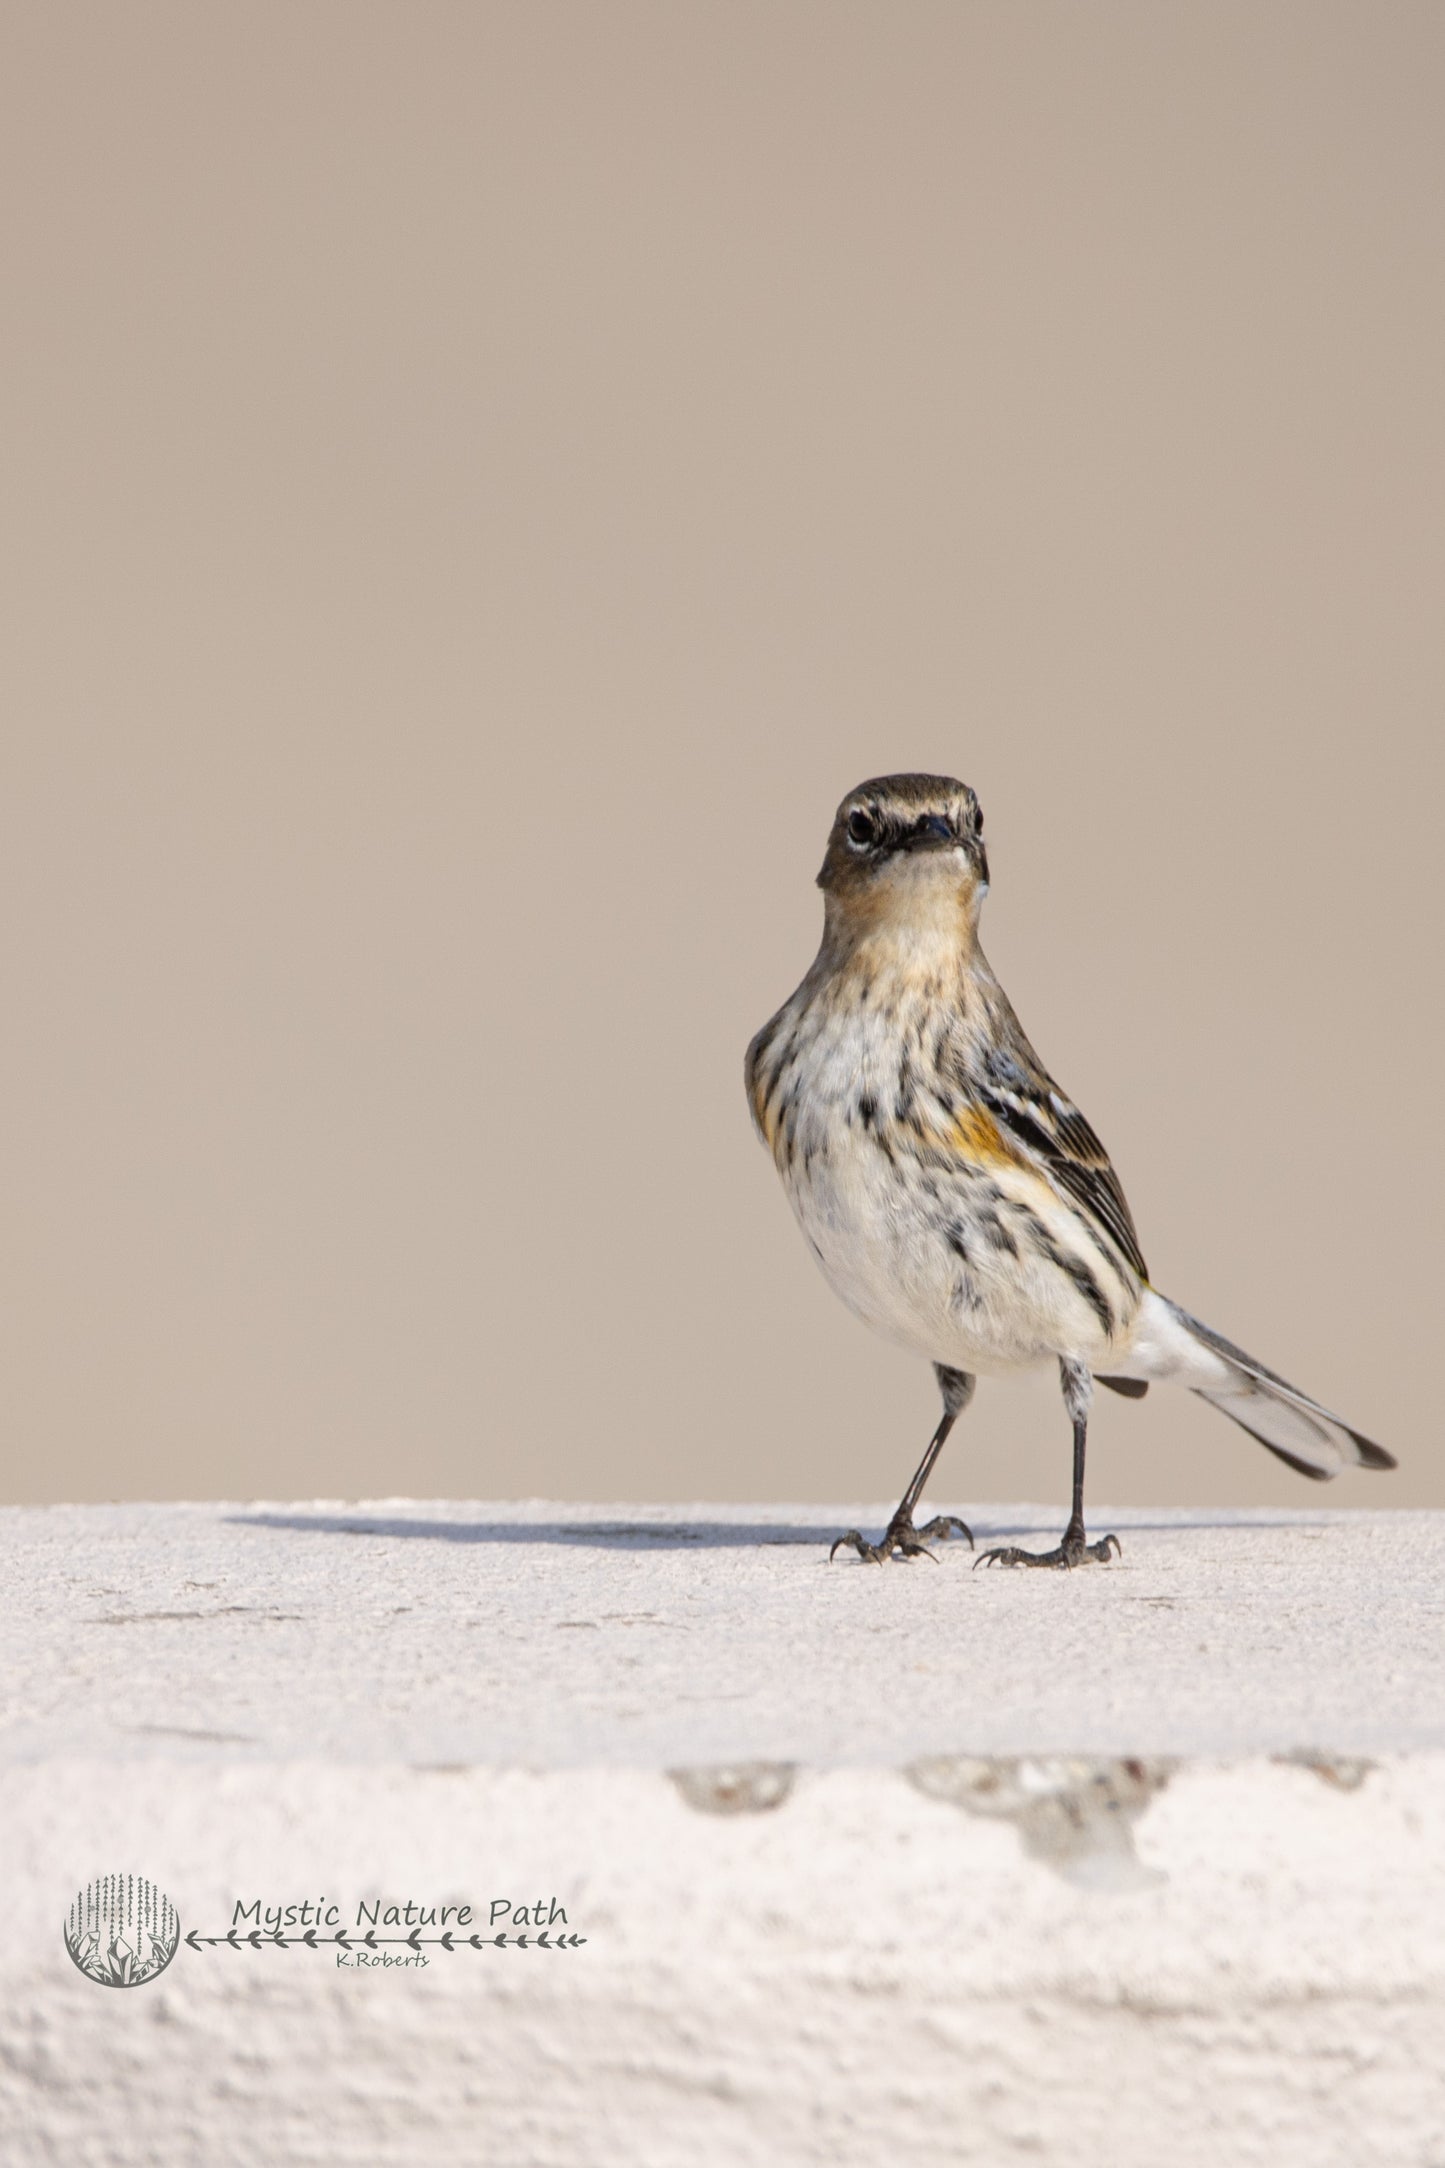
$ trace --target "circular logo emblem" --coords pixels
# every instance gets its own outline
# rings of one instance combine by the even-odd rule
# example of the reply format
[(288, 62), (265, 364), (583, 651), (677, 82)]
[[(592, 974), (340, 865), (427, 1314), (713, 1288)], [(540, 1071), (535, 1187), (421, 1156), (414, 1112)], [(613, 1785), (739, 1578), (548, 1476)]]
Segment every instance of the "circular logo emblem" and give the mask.
[(180, 1920), (171, 1900), (145, 1877), (132, 1875), (111, 1875), (98, 1878), (76, 1894), (67, 1918), (64, 1937), (67, 1950), (80, 1971), (101, 1985), (130, 1988), (157, 1977), (172, 1960), (180, 1939)]

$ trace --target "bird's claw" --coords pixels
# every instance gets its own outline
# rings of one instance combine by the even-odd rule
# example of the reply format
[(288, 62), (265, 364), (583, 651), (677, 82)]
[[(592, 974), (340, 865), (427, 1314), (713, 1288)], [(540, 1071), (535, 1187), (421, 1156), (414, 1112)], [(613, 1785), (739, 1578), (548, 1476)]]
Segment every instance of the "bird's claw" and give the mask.
[(1015, 1546), (994, 1547), (980, 1554), (974, 1561), (975, 1567), (989, 1565), (1040, 1567), (1068, 1570), (1090, 1561), (1105, 1562), (1112, 1556), (1122, 1556), (1122, 1548), (1117, 1537), (1111, 1533), (1092, 1543), (1085, 1542), (1082, 1535), (1064, 1537), (1052, 1551), (1033, 1553)]
[(867, 1542), (858, 1530), (849, 1530), (835, 1540), (830, 1549), (829, 1562), (833, 1561), (839, 1548), (854, 1547), (862, 1559), (882, 1563), (886, 1554), (883, 1549)]
[(925, 1539), (936, 1541), (950, 1540), (956, 1535), (967, 1541), (970, 1549), (974, 1549), (974, 1538), (971, 1530), (961, 1518), (955, 1515), (940, 1515), (933, 1518), (916, 1534), (920, 1542)]
[(960, 1517), (952, 1515), (940, 1515), (931, 1520), (920, 1530), (915, 1528), (908, 1517), (894, 1518), (879, 1545), (868, 1543), (858, 1530), (850, 1530), (836, 1540), (830, 1548), (830, 1564), (839, 1549), (852, 1546), (863, 1560), (882, 1564), (891, 1556), (909, 1558), (924, 1556), (936, 1562), (935, 1554), (927, 1548), (927, 1541), (949, 1540), (956, 1534), (966, 1539), (971, 1549), (975, 1545), (972, 1532)]

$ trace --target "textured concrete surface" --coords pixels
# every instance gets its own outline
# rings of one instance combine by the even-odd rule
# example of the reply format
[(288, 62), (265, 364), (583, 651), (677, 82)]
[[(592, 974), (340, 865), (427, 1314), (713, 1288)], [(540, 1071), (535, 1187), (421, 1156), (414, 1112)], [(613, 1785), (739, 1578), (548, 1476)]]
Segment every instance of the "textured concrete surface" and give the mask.
[[(880, 1511), (385, 1503), (41, 1508), (0, 1514), (7, 1594), (0, 1772), (8, 1931), (0, 1940), (0, 2113), (7, 2161), (610, 2163), (963, 2161), (1445, 2163), (1445, 1515), (1305, 1511), (1294, 1517), (1098, 1512), (1124, 1539), (1122, 1562), (1065, 1576), (972, 1572), (966, 1548), (886, 1570), (826, 1556), (822, 1536)], [(148, 1875), (174, 1900), (187, 1934), (224, 1936), (241, 1908), (326, 1900), (347, 1932), (362, 1905), (473, 1906), (473, 1930), (512, 1932), (502, 1947), (394, 1946), (384, 1967), (330, 1943), (184, 1944), (159, 1980), (119, 1993), (75, 1971), (60, 1935), (75, 1890), (109, 1870)], [(1058, 1528), (1051, 1509), (971, 1511), (979, 1539)], [(515, 1943), (521, 1904), (554, 1921), (547, 1946)]]
[[(1311, 1511), (1238, 1515), (1094, 1511), (1092, 1525), (1121, 1532), (1123, 1560), (1068, 1575), (972, 1569), (966, 1545), (879, 1569), (843, 1553), (829, 1566), (826, 1539), (847, 1525), (881, 1528), (888, 1508), (590, 1508), (395, 1501), (360, 1503), (15, 1508), (1, 1515), (12, 1642), (0, 1715), (0, 1740), (12, 1760), (75, 1751), (227, 1760), (294, 1756), (537, 1765), (777, 1758), (820, 1764), (896, 1763), (941, 1749), (1004, 1754), (1052, 1749), (1221, 1755), (1319, 1745), (1356, 1753), (1445, 1746), (1445, 1514)], [(979, 1542), (1057, 1537), (1058, 1507), (965, 1507)]]

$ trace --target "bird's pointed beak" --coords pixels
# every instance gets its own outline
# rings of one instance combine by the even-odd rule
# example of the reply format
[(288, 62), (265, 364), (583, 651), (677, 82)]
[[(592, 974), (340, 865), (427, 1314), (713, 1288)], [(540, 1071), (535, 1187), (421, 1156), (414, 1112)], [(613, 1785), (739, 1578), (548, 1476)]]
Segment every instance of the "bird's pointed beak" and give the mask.
[(901, 847), (908, 850), (933, 850), (957, 847), (959, 839), (948, 821), (937, 815), (921, 816), (901, 840)]

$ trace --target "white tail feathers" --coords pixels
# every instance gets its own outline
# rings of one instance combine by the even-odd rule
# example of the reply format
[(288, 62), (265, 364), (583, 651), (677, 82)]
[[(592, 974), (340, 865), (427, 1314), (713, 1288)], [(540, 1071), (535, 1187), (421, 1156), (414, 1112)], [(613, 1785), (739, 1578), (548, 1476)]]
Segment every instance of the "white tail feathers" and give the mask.
[(1331, 1477), (1347, 1464), (1382, 1470), (1396, 1466), (1393, 1456), (1173, 1302), (1151, 1290), (1141, 1319), (1134, 1360), (1127, 1367), (1146, 1377), (1167, 1378), (1189, 1386), (1298, 1472), (1320, 1481)]

